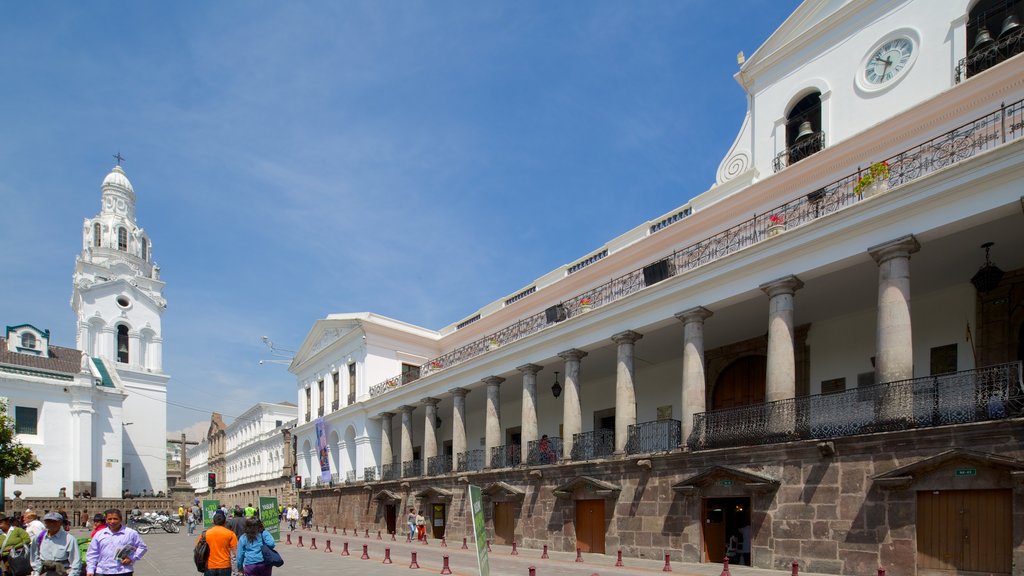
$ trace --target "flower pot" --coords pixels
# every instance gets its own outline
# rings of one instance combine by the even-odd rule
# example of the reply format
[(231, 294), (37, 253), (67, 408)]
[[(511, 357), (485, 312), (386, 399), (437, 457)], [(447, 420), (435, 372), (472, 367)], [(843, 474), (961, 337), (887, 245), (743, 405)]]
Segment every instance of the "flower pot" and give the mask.
[(862, 189), (862, 194), (863, 198), (868, 198), (888, 191), (889, 187), (888, 179), (883, 178), (876, 179), (870, 184)]
[(589, 304), (584, 304), (580, 306), (580, 311), (583, 313), (591, 311), (593, 305)]
[(781, 224), (776, 224), (768, 227), (767, 232), (767, 237), (773, 237), (785, 231), (785, 226)]

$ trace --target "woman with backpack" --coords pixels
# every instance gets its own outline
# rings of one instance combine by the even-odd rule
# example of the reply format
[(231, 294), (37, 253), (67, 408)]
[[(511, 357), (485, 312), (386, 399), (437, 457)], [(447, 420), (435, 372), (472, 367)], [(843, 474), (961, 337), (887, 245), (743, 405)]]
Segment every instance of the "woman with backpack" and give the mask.
[(267, 563), (273, 559), (264, 556), (264, 546), (276, 555), (273, 551), (275, 544), (273, 537), (265, 530), (262, 522), (257, 517), (245, 519), (245, 531), (238, 541), (236, 564), (237, 569), (246, 576), (270, 576), (272, 571), (272, 565)]

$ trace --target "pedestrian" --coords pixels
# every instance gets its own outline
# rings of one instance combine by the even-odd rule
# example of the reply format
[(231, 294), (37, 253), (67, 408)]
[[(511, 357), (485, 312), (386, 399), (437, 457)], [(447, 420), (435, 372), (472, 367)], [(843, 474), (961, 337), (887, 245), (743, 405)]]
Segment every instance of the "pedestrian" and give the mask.
[(2, 541), (0, 545), (0, 571), (4, 574), (11, 574), (12, 572), (8, 564), (12, 556), (22, 558), (21, 562), (26, 563), (29, 557), (31, 538), (23, 528), (18, 525), (18, 517), (0, 517), (0, 532), (3, 532)]
[(407, 524), (409, 531), (409, 539), (410, 541), (416, 537), (416, 514), (414, 508), (410, 507), (407, 517)]
[(245, 532), (238, 542), (238, 552), (236, 558), (236, 568), (246, 576), (271, 576), (272, 566), (265, 564), (262, 549), (264, 545), (270, 548), (275, 548), (275, 542), (273, 538), (265, 529), (261, 521), (257, 518), (250, 518), (245, 520)]
[(41, 533), (45, 531), (45, 527), (42, 522), (39, 521), (37, 513), (31, 509), (26, 509), (23, 513), (22, 517), (23, 525), (26, 531), (33, 540), (37, 538)]
[(417, 541), (426, 541), (426, 526), (425, 519), (422, 513), (422, 510), (419, 510), (416, 516), (416, 520), (415, 520), (417, 532)]
[(748, 521), (739, 531), (740, 535), (742, 539), (740, 553), (741, 551), (741, 558), (740, 563), (744, 565), (750, 565), (751, 543), (751, 527)]
[(179, 505), (178, 511), (179, 521), (179, 525), (184, 525), (186, 521), (185, 516), (185, 510), (183, 505)]
[(307, 522), (307, 529), (312, 529), (314, 520), (314, 514), (313, 510), (311, 506), (308, 507), (308, 512), (306, 520)]
[(245, 517), (247, 518), (251, 518), (255, 516), (256, 514), (256, 508), (253, 507), (252, 503), (249, 503), (247, 507), (244, 509)]
[(93, 529), (90, 535), (90, 539), (95, 537), (96, 534), (101, 530), (106, 527), (105, 518), (103, 514), (97, 512), (92, 519)]
[(288, 508), (287, 515), (287, 519), (290, 527), (290, 531), (294, 532), (296, 528), (296, 524), (299, 518), (299, 513), (296, 507), (294, 505)]
[(39, 576), (80, 576), (82, 568), (80, 554), (76, 538), (67, 533), (63, 528), (64, 519), (58, 512), (49, 512), (42, 517), (45, 528), (42, 538), (32, 540), (30, 557), (33, 570)]
[(233, 514), (233, 515), (227, 522), (226, 527), (234, 533), (239, 538), (244, 534), (245, 524), (245, 520), (242, 515), (242, 511), (240, 509), (236, 509)]
[(307, 519), (309, 512), (307, 507), (303, 506), (300, 514), (301, 520), (301, 526), (304, 530), (307, 526)]
[(91, 576), (96, 575), (117, 575), (124, 576), (134, 574), (134, 563), (143, 557), (148, 548), (139, 535), (135, 530), (123, 525), (123, 519), (121, 511), (117, 509), (108, 509), (105, 513), (106, 527), (98, 532), (91, 541), (87, 550), (86, 573)]
[(232, 560), (238, 545), (238, 539), (235, 533), (225, 527), (226, 519), (224, 514), (217, 512), (213, 518), (213, 527), (203, 532), (200, 538), (205, 537), (209, 550), (209, 555), (204, 576), (232, 576)]

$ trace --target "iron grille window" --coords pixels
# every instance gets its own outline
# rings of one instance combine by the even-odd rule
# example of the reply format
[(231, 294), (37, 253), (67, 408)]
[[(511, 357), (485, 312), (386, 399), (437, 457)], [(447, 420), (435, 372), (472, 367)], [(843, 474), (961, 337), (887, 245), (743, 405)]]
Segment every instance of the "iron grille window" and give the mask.
[(38, 409), (34, 407), (15, 406), (15, 430), (17, 434), (24, 434), (33, 435), (37, 434), (38, 414)]

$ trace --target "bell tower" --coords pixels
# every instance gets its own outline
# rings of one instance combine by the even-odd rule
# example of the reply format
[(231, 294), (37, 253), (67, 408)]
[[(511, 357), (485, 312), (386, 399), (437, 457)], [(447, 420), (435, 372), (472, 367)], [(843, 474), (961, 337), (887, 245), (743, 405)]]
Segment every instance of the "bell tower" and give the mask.
[[(136, 197), (133, 187), (120, 164), (122, 158), (118, 155), (118, 162), (101, 183), (101, 206), (98, 215), (84, 220), (81, 253), (76, 257), (71, 304), (77, 319), (77, 348), (93, 360), (102, 378), (109, 378), (113, 385), (123, 386), (127, 396), (124, 402), (124, 453), (121, 463), (124, 489), (132, 493), (166, 491), (166, 389), (169, 376), (163, 371), (161, 318), (166, 308), (159, 268), (153, 260), (153, 245), (145, 230), (138, 225), (136, 218)], [(107, 461), (104, 466), (116, 464)]]

